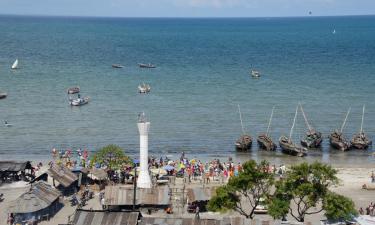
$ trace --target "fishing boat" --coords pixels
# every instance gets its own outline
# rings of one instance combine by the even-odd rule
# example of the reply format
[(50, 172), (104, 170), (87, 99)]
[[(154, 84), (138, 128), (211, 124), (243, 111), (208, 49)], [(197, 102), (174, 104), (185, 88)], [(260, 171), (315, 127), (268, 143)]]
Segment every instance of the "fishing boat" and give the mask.
[(250, 148), (251, 150), (252, 142), (252, 137), (249, 135), (245, 133), (245, 130), (243, 125), (242, 116), (240, 108), (240, 105), (238, 105), (238, 107), (240, 119), (242, 131), (242, 134), (238, 140), (236, 141), (235, 146), (236, 150), (239, 151), (248, 151)]
[(150, 63), (146, 64), (142, 63), (138, 63), (139, 67), (142, 68), (156, 68), (156, 66)]
[(125, 67), (119, 64), (112, 64), (112, 68), (122, 68)]
[(303, 156), (307, 155), (307, 149), (301, 146), (297, 146), (297, 145), (293, 143), (292, 139), (291, 139), (293, 131), (295, 125), (298, 112), (298, 106), (297, 106), (293, 122), (293, 124), (290, 131), (289, 137), (283, 136), (282, 135), (279, 139), (279, 144), (281, 148), (283, 153), (295, 156), (303, 157)]
[(13, 64), (12, 63), (11, 69), (18, 69), (19, 67), (18, 66), (19, 62), (17, 58)]
[(80, 88), (81, 87), (78, 86), (74, 87), (68, 88), (67, 93), (70, 94), (75, 94), (80, 92)]
[(363, 130), (364, 114), (365, 110), (365, 106), (364, 104), (363, 109), (362, 116), (361, 125), (359, 133), (356, 134), (352, 137), (351, 142), (351, 147), (355, 149), (366, 149), (370, 146), (372, 145), (372, 141), (367, 137)]
[(254, 78), (259, 78), (261, 76), (260, 72), (255, 70), (251, 70), (251, 76)]
[(258, 144), (259, 148), (268, 151), (272, 151), (276, 150), (277, 146), (273, 141), (269, 134), (270, 127), (274, 111), (274, 107), (273, 107), (269, 121), (266, 133), (263, 133), (258, 136), (257, 139)]
[(334, 132), (330, 134), (329, 139), (331, 147), (342, 151), (346, 151), (350, 149), (351, 146), (350, 143), (345, 137), (343, 133), (343, 130), (345, 126), (348, 116), (350, 112), (351, 108), (349, 108), (346, 114), (345, 118), (341, 127), (340, 130), (334, 130)]
[(300, 108), (304, 118), (306, 126), (307, 126), (308, 130), (305, 134), (304, 138), (301, 141), (301, 145), (308, 148), (319, 148), (321, 145), (323, 138), (322, 139), (322, 134), (314, 129), (309, 123), (306, 116), (302, 106), (300, 103)]
[(138, 89), (139, 93), (149, 93), (151, 89), (150, 85), (143, 83), (143, 84), (138, 86)]
[(7, 97), (7, 93), (5, 92), (0, 92), (0, 99), (3, 99)]
[(4, 122), (4, 126), (7, 127), (12, 127), (12, 124), (10, 123), (6, 120)]
[(70, 98), (69, 101), (71, 106), (81, 106), (87, 104), (89, 101), (89, 97), (85, 97), (81, 98), (79, 95), (78, 98), (74, 99)]

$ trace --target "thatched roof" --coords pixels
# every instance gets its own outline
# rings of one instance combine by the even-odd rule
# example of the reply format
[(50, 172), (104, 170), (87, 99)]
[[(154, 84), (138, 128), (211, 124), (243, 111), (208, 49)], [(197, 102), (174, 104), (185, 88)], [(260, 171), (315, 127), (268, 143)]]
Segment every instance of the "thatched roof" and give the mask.
[(31, 169), (31, 165), (30, 161), (0, 161), (0, 172), (17, 172), (22, 171), (26, 169)]
[(11, 202), (7, 209), (9, 213), (17, 213), (19, 214), (36, 212), (40, 210), (44, 209), (48, 207), (61, 196), (60, 192), (43, 181), (39, 181), (34, 184), (30, 187), (30, 190), (23, 194), (18, 198), (15, 201)]
[(61, 185), (65, 187), (69, 187), (72, 183), (78, 180), (78, 179), (77, 175), (73, 173), (70, 169), (66, 167), (61, 165), (53, 164), (47, 172), (49, 176), (58, 181)]
[(93, 211), (77, 210), (74, 217), (72, 225), (137, 225), (139, 214), (138, 212), (119, 212), (97, 211)]

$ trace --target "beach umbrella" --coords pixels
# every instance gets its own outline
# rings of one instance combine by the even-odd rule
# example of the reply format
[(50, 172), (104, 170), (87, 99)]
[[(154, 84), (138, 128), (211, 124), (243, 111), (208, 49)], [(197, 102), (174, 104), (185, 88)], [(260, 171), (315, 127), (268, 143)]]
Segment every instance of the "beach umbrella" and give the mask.
[(167, 171), (171, 171), (175, 169), (174, 167), (170, 165), (166, 165), (166, 167), (165, 165), (163, 169)]

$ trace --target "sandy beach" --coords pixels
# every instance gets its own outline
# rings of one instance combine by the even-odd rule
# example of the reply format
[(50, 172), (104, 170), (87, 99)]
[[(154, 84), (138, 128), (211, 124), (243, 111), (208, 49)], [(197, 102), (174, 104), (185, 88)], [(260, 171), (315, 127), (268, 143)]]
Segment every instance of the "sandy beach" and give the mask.
[[(375, 201), (374, 196), (375, 191), (366, 190), (362, 189), (362, 184), (370, 184), (370, 178), (373, 168), (365, 167), (366, 168), (356, 167), (352, 167), (350, 168), (336, 168), (338, 171), (338, 176), (340, 180), (340, 184), (332, 188), (332, 190), (338, 193), (351, 198), (355, 203), (357, 209), (361, 207), (367, 207), (371, 202)], [(5, 184), (0, 187), (0, 193), (3, 193), (5, 197), (4, 201), (0, 203), (0, 224), (6, 224), (7, 218), (6, 209), (10, 202), (16, 199), (30, 187), (26, 182), (18, 182), (10, 184)], [(71, 206), (68, 198), (61, 198), (61, 202), (65, 205), (50, 221), (41, 222), (40, 224), (56, 224), (67, 223), (70, 216), (72, 219), (76, 207)], [(174, 216), (189, 217), (193, 217), (195, 214), (190, 214), (178, 204), (172, 198), (172, 202), (174, 209)], [(99, 193), (95, 193), (95, 197), (88, 202), (84, 209), (89, 209), (100, 210), (101, 206), (98, 198)], [(207, 213), (202, 213), (201, 218), (215, 218), (223, 216), (235, 216), (236, 214), (232, 212), (228, 212), (223, 214), (209, 212)], [(324, 215), (322, 213), (319, 215), (306, 216), (306, 221), (310, 221), (314, 224), (319, 224), (319, 220), (324, 219)], [(182, 187), (183, 183), (183, 178), (177, 178), (175, 184), (171, 185), (171, 187)], [(188, 187), (201, 186), (201, 182), (198, 180), (188, 184), (184, 184)], [(266, 215), (258, 215), (254, 218), (259, 219), (272, 220), (272, 218)], [(40, 174), (47, 170), (49, 166), (44, 166), (36, 173)], [(152, 213), (153, 216), (158, 215), (168, 216), (163, 211)], [(211, 182), (210, 186), (216, 186), (221, 185), (221, 182)], [(179, 196), (175, 196), (176, 200), (180, 198)], [(288, 218), (292, 221), (292, 218)]]

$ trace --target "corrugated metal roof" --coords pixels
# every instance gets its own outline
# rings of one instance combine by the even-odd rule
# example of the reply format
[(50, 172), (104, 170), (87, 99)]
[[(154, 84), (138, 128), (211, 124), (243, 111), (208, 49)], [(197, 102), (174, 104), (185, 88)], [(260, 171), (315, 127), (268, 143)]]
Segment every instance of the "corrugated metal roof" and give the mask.
[(187, 191), (187, 198), (189, 203), (197, 201), (206, 201), (210, 200), (215, 193), (216, 188), (214, 187), (205, 187), (207, 188), (199, 187), (195, 187), (191, 188), (188, 188)]
[(138, 225), (250, 225), (252, 221), (253, 220), (243, 218), (241, 217), (225, 218), (220, 220), (214, 219), (206, 219), (184, 218), (161, 218), (143, 217)]
[(38, 211), (46, 208), (52, 204), (61, 195), (60, 192), (43, 181), (39, 181), (32, 185), (29, 191), (23, 194), (18, 198), (15, 201), (11, 202), (8, 208), (8, 212), (13, 213), (30, 213)]
[(108, 176), (106, 171), (102, 169), (90, 169), (89, 174), (88, 176), (94, 180), (103, 180), (107, 179)]
[(47, 172), (49, 176), (50, 176), (56, 180), (62, 185), (65, 187), (69, 187), (72, 183), (78, 180), (78, 179), (77, 175), (73, 173), (70, 169), (62, 165), (60, 165), (54, 164)]
[[(144, 189), (137, 188), (136, 197), (136, 205), (169, 205), (170, 201), (169, 200), (169, 191), (168, 187), (156, 187), (158, 188)], [(105, 197), (104, 195), (106, 205), (116, 205), (129, 206), (133, 204), (133, 188), (130, 186), (106, 186), (105, 189)]]
[(31, 166), (30, 161), (25, 161), (21, 162), (17, 161), (0, 161), (0, 171), (3, 172), (16, 172), (25, 170), (27, 168), (31, 168)]
[(118, 212), (96, 211), (91, 211), (77, 210), (73, 220), (73, 225), (137, 225), (139, 214), (138, 212)]

